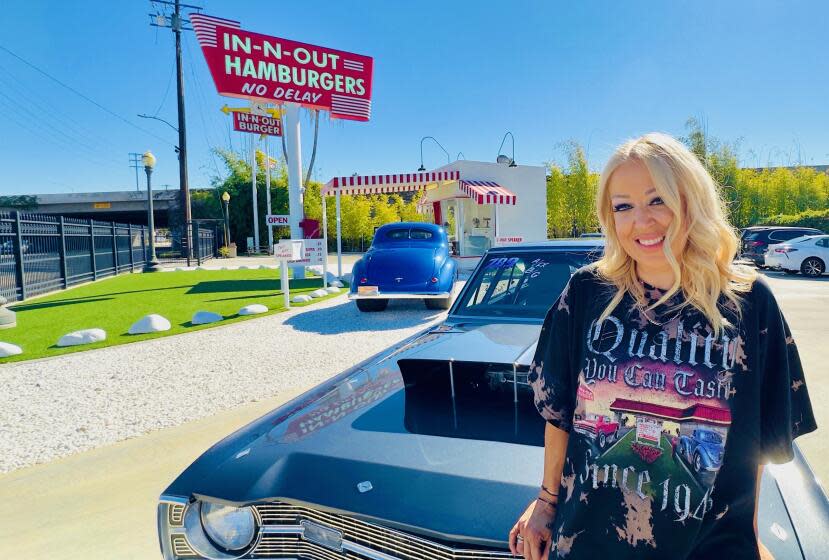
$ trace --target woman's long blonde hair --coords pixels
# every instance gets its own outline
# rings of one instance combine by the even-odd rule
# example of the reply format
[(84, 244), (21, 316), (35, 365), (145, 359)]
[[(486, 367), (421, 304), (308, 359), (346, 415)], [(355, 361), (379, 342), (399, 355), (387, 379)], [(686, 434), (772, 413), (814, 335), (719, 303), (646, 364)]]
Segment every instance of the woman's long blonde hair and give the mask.
[[(685, 300), (679, 307), (691, 305), (704, 314), (718, 336), (725, 323), (717, 304), (721, 295), (728, 299), (739, 317), (741, 306), (739, 294), (748, 291), (757, 275), (754, 269), (733, 263), (738, 247), (738, 237), (726, 218), (725, 204), (714, 181), (694, 154), (672, 137), (661, 133), (650, 133), (621, 145), (610, 158), (601, 175), (596, 201), (597, 215), (607, 240), (604, 255), (596, 264), (597, 271), (605, 279), (616, 286), (617, 291), (599, 320), (606, 319), (628, 292), (647, 311), (666, 302), (681, 289)], [(673, 286), (656, 302), (647, 308), (644, 289), (637, 277), (634, 260), (625, 252), (616, 234), (608, 185), (613, 172), (622, 164), (629, 161), (639, 161), (647, 168), (657, 193), (675, 216), (666, 233), (663, 249), (674, 274)], [(684, 229), (687, 236), (684, 252), (679, 259), (671, 251), (672, 242)]]

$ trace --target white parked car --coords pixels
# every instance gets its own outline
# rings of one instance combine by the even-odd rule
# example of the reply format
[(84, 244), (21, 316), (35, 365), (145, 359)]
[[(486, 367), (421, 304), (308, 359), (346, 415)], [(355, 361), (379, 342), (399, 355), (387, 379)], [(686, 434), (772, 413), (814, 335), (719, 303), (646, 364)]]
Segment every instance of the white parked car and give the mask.
[(806, 276), (813, 277), (819, 277), (827, 271), (827, 263), (829, 263), (829, 235), (812, 235), (799, 237), (786, 242), (769, 246), (765, 255), (765, 266), (773, 269), (782, 270), (790, 274), (796, 274), (800, 272)]

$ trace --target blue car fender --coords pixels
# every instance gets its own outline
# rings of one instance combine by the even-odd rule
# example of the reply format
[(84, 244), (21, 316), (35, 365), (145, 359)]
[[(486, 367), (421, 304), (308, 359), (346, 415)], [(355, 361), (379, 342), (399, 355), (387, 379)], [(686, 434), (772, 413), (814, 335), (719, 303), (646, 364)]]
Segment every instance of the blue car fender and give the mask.
[(360, 282), (360, 278), (364, 277), (364, 269), (365, 267), (364, 258), (357, 260), (352, 267), (352, 278), (350, 288), (350, 293), (357, 293), (357, 288)]
[(454, 260), (447, 257), (440, 266), (440, 270), (438, 276), (438, 283), (442, 290), (451, 291), (454, 284), (456, 273), (456, 264)]

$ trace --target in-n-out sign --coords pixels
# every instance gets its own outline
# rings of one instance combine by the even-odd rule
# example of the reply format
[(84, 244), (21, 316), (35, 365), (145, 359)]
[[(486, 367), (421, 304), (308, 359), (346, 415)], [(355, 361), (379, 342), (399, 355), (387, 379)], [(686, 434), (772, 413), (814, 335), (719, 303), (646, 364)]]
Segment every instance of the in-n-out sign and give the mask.
[(266, 224), (269, 226), (290, 226), (290, 215), (274, 215), (270, 214), (266, 216)]
[(233, 112), (233, 126), (236, 131), (274, 136), (282, 136), (282, 127), (281, 120), (268, 116), (255, 114), (250, 112)]
[(219, 94), (269, 103), (296, 103), (307, 108), (329, 110), (332, 118), (366, 121), (370, 119), (373, 59), (366, 56), (241, 30), (240, 22), (201, 14), (191, 14), (189, 16)]

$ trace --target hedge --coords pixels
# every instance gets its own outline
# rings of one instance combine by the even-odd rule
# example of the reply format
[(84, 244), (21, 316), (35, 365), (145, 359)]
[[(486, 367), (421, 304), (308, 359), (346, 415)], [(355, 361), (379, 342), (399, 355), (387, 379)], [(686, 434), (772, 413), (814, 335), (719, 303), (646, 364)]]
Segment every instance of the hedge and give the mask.
[(829, 233), (829, 208), (822, 210), (808, 210), (795, 214), (790, 214), (786, 215), (782, 214), (768, 217), (760, 221), (757, 225), (795, 226), (816, 228)]

